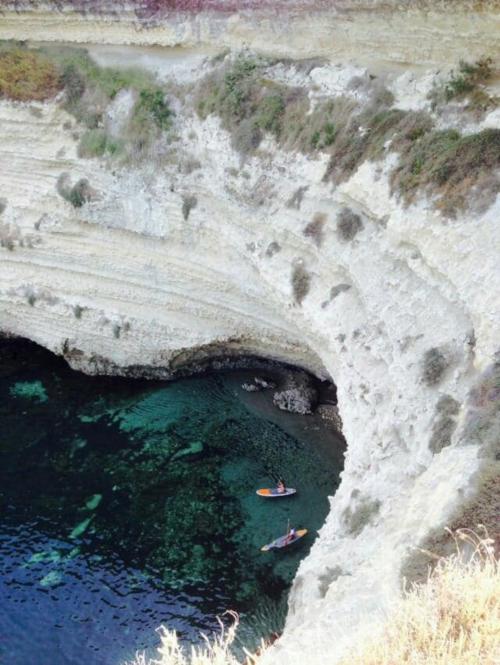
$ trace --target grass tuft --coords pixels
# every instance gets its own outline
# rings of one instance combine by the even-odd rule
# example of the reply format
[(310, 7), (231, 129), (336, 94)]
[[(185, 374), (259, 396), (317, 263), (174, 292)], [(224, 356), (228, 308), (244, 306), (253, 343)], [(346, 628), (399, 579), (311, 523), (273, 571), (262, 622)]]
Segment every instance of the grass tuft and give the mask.
[[(227, 629), (219, 619), (220, 633), (211, 640), (203, 634), (205, 645), (201, 646), (191, 646), (188, 655), (181, 645), (175, 631), (171, 631), (162, 626), (159, 630), (160, 640), (157, 657), (153, 660), (148, 658), (143, 654), (138, 655), (135, 660), (126, 665), (241, 665), (241, 660), (234, 655), (232, 648), (235, 639), (239, 621), (237, 613), (227, 612), (233, 619), (233, 624)], [(256, 665), (259, 658), (245, 651), (246, 655), (246, 665)], [(262, 644), (261, 651), (266, 647)]]
[[(459, 530), (456, 535), (457, 553), (447, 558), (440, 558), (424, 584), (415, 584), (406, 592), (402, 601), (395, 606), (378, 636), (362, 640), (338, 665), (480, 665), (495, 665), (500, 655), (500, 566), (493, 553), (492, 540), (487, 537), (482, 538), (467, 530)], [(459, 540), (464, 543), (464, 547), (458, 545)]]

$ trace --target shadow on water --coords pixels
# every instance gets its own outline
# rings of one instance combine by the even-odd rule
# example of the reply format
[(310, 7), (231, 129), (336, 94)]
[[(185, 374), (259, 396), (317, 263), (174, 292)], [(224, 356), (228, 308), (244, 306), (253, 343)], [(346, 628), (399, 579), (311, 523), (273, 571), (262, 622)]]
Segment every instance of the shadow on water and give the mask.
[[(184, 640), (198, 641), (200, 632), (216, 629), (215, 617), (230, 608), (241, 613), (243, 638), (250, 647), (271, 631), (281, 629), (286, 609), (286, 596), (298, 564), (308, 551), (328, 512), (328, 496), (334, 493), (339, 482), (343, 445), (338, 439), (330, 442), (331, 430), (316, 419), (279, 414), (269, 407), (269, 397), (245, 397), (239, 388), (244, 373), (213, 374), (169, 383), (86, 376), (70, 370), (63, 361), (29, 342), (0, 340), (0, 511), (0, 661), (14, 665), (117, 665), (138, 651), (156, 645), (155, 628), (161, 624), (177, 629)], [(261, 554), (260, 546), (284, 532), (289, 520), (295, 527), (307, 527), (312, 535), (302, 544), (284, 553)], [(301, 492), (292, 500), (265, 501), (255, 495), (255, 489), (273, 483), (281, 475)]]

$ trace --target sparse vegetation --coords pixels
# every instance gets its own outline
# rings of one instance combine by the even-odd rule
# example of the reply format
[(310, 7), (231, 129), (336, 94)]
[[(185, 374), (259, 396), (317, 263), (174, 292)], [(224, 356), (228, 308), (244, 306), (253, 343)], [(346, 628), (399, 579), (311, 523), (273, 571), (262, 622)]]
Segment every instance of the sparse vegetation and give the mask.
[[(77, 48), (48, 46), (32, 49), (5, 43), (0, 51), (0, 95), (22, 101), (47, 99), (64, 88), (63, 107), (89, 130), (83, 135), (78, 154), (85, 157), (120, 156), (124, 159), (136, 161), (150, 155), (149, 150), (154, 142), (171, 129), (173, 113), (166, 99), (165, 92), (155, 81), (151, 74), (141, 69), (101, 67), (94, 62), (86, 50)], [(105, 113), (110, 103), (121, 90), (133, 90), (136, 98), (130, 117), (123, 130), (123, 136), (112, 138), (105, 132)]]
[(305, 268), (302, 263), (297, 263), (293, 268), (291, 282), (292, 280), (292, 287), (294, 299), (297, 304), (301, 305), (304, 299), (309, 292), (311, 283), (311, 275)]
[(3, 47), (0, 51), (0, 98), (4, 97), (11, 100), (23, 102), (32, 101), (43, 101), (55, 96), (62, 86), (57, 68), (50, 60), (39, 53), (15, 46), (7, 50)]
[(287, 116), (299, 100), (305, 100), (305, 92), (270, 81), (262, 76), (266, 61), (241, 56), (209, 76), (198, 88), (196, 106), (199, 116), (204, 118), (213, 113), (219, 115), (225, 128), (231, 133), (234, 148), (243, 154), (253, 153), (259, 146), (265, 131), (271, 133), (278, 141), (282, 141), (285, 133), (283, 128), (288, 127)]
[[(473, 63), (461, 59), (457, 72), (452, 72), (451, 78), (445, 84), (443, 90), (444, 97), (447, 102), (453, 99), (460, 99), (473, 93), (478, 91), (478, 87), (491, 79), (493, 72), (493, 60), (490, 58), (482, 58)], [(436, 90), (433, 97), (436, 98)], [(438, 96), (440, 91), (437, 91)]]
[(432, 387), (438, 385), (441, 381), (445, 372), (449, 365), (449, 361), (439, 348), (435, 347), (428, 350), (425, 354), (422, 363), (422, 379), (425, 385)]
[(356, 214), (349, 208), (343, 208), (339, 213), (337, 217), (337, 233), (342, 240), (346, 242), (353, 240), (356, 235), (363, 229), (363, 224), (360, 216)]
[[(453, 216), (467, 207), (473, 197), (486, 208), (500, 189), (500, 181), (496, 172), (500, 164), (500, 130), (490, 129), (471, 135), (462, 135), (455, 130), (435, 130), (430, 116), (423, 112), (415, 112), (392, 108), (394, 96), (369, 81), (362, 85), (372, 85), (373, 91), (369, 107), (362, 110), (351, 98), (340, 97), (319, 102), (312, 111), (304, 91), (272, 82), (265, 78), (266, 62), (244, 56), (226, 64), (206, 79), (197, 91), (197, 109), (202, 118), (213, 112), (220, 116), (224, 127), (230, 132), (234, 148), (243, 154), (253, 153), (260, 145), (264, 131), (270, 132), (284, 149), (304, 152), (327, 151), (331, 157), (325, 177), (338, 184), (351, 177), (363, 162), (383, 158), (389, 150), (399, 152), (400, 159), (391, 176), (393, 193), (399, 193), (407, 204), (411, 203), (417, 191), (426, 191), (436, 197), (436, 205), (445, 216)], [(485, 59), (472, 65), (461, 63), (458, 75), (449, 84), (448, 97), (491, 77), (491, 60)], [(289, 202), (290, 207), (299, 207), (303, 193), (302, 188)]]

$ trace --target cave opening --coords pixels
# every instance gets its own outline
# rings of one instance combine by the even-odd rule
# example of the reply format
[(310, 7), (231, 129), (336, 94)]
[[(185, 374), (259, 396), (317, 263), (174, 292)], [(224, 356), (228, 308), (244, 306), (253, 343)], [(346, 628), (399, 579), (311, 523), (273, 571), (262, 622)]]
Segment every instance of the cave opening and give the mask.
[[(241, 614), (240, 644), (253, 648), (263, 637), (282, 630), (287, 608), (287, 594), (300, 561), (306, 556), (329, 511), (329, 497), (336, 492), (343, 464), (344, 440), (332, 425), (331, 410), (337, 399), (334, 385), (309, 378), (315, 413), (303, 415), (277, 409), (273, 396), (302, 380), (305, 374), (292, 368), (261, 362), (257, 366), (215, 372), (169, 381), (88, 376), (71, 370), (63, 359), (26, 340), (4, 339), (0, 341), (0, 404), (3, 428), (0, 451), (0, 506), (3, 516), (0, 532), (0, 634), (6, 635), (1, 655), (12, 664), (29, 662), (36, 647), (38, 665), (121, 663), (138, 651), (156, 646), (155, 629), (162, 624), (177, 630), (184, 641), (197, 642), (201, 634), (217, 628), (216, 617), (231, 608)], [(289, 525), (310, 530), (304, 541), (284, 552), (261, 553), (260, 547), (285, 532)], [(266, 501), (256, 495), (256, 488), (273, 486), (280, 477), (299, 491), (291, 500)]]

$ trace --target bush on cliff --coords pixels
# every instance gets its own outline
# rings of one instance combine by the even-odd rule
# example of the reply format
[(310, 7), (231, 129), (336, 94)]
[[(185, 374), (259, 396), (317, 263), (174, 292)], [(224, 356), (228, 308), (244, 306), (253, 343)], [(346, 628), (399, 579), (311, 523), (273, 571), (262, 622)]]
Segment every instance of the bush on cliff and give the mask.
[(38, 53), (17, 47), (7, 50), (3, 46), (0, 52), (0, 97), (22, 102), (31, 101), (43, 101), (54, 97), (61, 88), (61, 84), (57, 69), (53, 62)]
[(241, 56), (217, 69), (202, 81), (196, 92), (195, 106), (199, 116), (205, 118), (212, 113), (219, 116), (225, 129), (230, 132), (234, 148), (243, 154), (253, 153), (259, 146), (265, 131), (270, 132), (279, 143), (284, 139), (288, 126), (287, 115), (294, 106), (306, 97), (304, 92), (270, 80), (265, 77), (265, 69), (267, 61)]
[(486, 129), (475, 134), (461, 135), (457, 130), (443, 130), (427, 132), (411, 144), (406, 152), (402, 154), (399, 163), (391, 175), (391, 186), (402, 195), (405, 202), (412, 203), (418, 191), (427, 190), (437, 196), (437, 206), (445, 215), (453, 217), (460, 210), (466, 207), (468, 198), (475, 192), (485, 206), (492, 202), (500, 190), (500, 181), (497, 173), (500, 166), (500, 129)]

